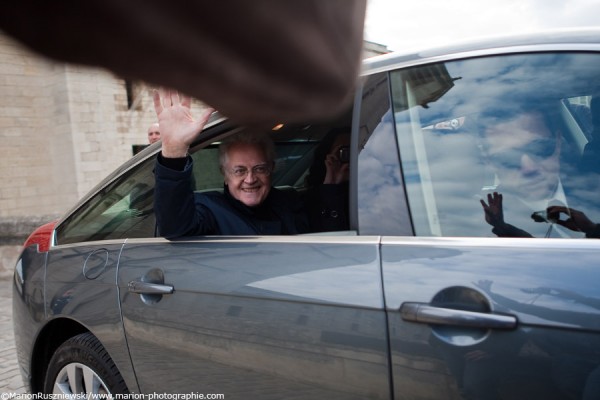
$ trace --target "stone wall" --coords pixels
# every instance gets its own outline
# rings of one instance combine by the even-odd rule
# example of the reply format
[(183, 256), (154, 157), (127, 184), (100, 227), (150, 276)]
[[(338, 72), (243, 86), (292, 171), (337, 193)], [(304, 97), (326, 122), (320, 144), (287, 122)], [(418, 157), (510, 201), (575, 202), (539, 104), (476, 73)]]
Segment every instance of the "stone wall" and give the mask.
[(4, 177), (0, 190), (0, 218), (61, 213), (65, 211), (100, 180), (132, 155), (132, 144), (147, 144), (146, 131), (148, 126), (155, 120), (150, 87), (138, 83), (136, 103), (129, 107), (124, 80), (103, 70), (52, 62), (34, 55), (7, 37), (0, 35), (0, 137), (2, 144), (0, 151), (0, 173)]
[(33, 229), (67, 211), (80, 198), (103, 178), (132, 155), (132, 144), (147, 144), (146, 129), (155, 119), (150, 87), (141, 83), (134, 84), (138, 96), (130, 108), (125, 87), (125, 81), (103, 70), (57, 63), (35, 55), (0, 32), (0, 167), (1, 184), (0, 191), (0, 278), (11, 274), (14, 263), (24, 241)]

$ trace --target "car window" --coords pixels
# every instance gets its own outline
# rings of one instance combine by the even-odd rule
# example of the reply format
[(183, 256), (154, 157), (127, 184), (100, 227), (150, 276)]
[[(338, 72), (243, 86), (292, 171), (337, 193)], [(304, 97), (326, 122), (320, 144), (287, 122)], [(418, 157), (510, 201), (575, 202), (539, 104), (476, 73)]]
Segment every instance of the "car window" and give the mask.
[[(156, 223), (153, 208), (155, 157), (151, 158), (124, 174), (102, 189), (58, 226), (56, 230), (56, 243), (60, 244), (113, 239), (154, 237), (156, 232)], [(310, 174), (319, 168), (315, 168), (315, 153), (333, 129), (349, 126), (349, 117), (332, 124), (292, 125), (279, 127), (274, 134), (276, 149), (276, 163), (271, 183), (279, 189), (296, 192), (301, 201), (308, 201), (306, 195), (311, 186)], [(194, 190), (198, 192), (223, 190), (223, 177), (220, 172), (218, 158), (218, 146), (220, 142), (200, 144), (190, 151), (194, 164), (193, 176)], [(324, 160), (320, 164), (324, 169)]]
[(594, 139), (600, 131), (600, 123), (593, 124), (599, 112), (593, 104), (600, 94), (600, 70), (596, 67), (600, 56), (588, 53), (542, 53), (483, 57), (415, 67), (391, 72), (393, 115), (407, 195), (415, 234), (421, 236), (542, 237), (580, 238), (598, 236), (594, 224), (600, 222), (600, 208), (597, 200), (600, 151), (600, 137)]
[[(327, 127), (318, 127), (310, 125), (301, 127), (287, 127), (285, 132), (287, 137), (281, 138), (274, 137), (276, 153), (275, 166), (272, 177), (273, 186), (283, 188), (293, 188), (299, 191), (307, 189), (305, 179), (308, 174), (316, 149), (327, 132)], [(219, 168), (219, 162), (218, 149), (220, 142), (215, 142), (205, 147), (200, 147), (190, 153), (194, 161), (193, 175), (194, 179), (194, 190), (199, 191), (223, 190), (223, 177)]]
[(56, 243), (61, 244), (110, 239), (154, 237), (155, 228), (155, 220), (153, 208), (154, 176), (153, 172), (154, 156), (123, 175), (102, 189), (81, 207), (72, 214), (56, 228)]
[(387, 73), (380, 73), (367, 78), (363, 86), (358, 141), (358, 161), (357, 194), (359, 235), (412, 235), (412, 228), (407, 210), (406, 200), (401, 173), (391, 106), (389, 98), (389, 79)]
[[(289, 192), (293, 197), (304, 204), (308, 217), (312, 218), (317, 202), (314, 190), (323, 182), (325, 175), (325, 158), (336, 138), (342, 133), (349, 138), (351, 129), (350, 111), (337, 120), (318, 124), (288, 124), (275, 126), (270, 133), (274, 142), (276, 155), (274, 168), (271, 178), (271, 184), (277, 189)], [(193, 183), (195, 192), (199, 193), (214, 191), (222, 192), (224, 180), (219, 167), (219, 150), (220, 140), (209, 143), (203, 143), (190, 150), (190, 154), (194, 161), (193, 172)], [(311, 223), (314, 229), (310, 233), (327, 231), (326, 227)], [(242, 131), (237, 129), (229, 134)]]

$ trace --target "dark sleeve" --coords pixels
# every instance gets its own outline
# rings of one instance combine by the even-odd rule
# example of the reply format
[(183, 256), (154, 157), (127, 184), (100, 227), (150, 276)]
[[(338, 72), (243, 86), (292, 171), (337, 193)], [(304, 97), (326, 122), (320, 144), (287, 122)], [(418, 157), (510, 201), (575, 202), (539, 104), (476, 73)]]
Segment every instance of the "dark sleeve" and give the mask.
[(503, 224), (505, 225), (494, 227), (491, 231), (499, 237), (527, 237), (532, 238), (533, 236), (527, 232), (521, 229), (509, 224)]
[(344, 185), (328, 184), (323, 184), (315, 188), (310, 198), (311, 203), (308, 208), (310, 214), (311, 228), (315, 231), (320, 232), (349, 230), (348, 207), (348, 193)]
[(600, 238), (600, 224), (596, 224), (594, 229), (591, 231), (586, 233), (586, 238)]
[(166, 158), (162, 156), (162, 152), (157, 155), (157, 161), (166, 168), (171, 169), (177, 171), (184, 171), (188, 163), (190, 162), (189, 157), (173, 158)]
[[(213, 215), (206, 207), (196, 202), (192, 186), (192, 178), (193, 162), (190, 156), (183, 159), (166, 159), (158, 155), (155, 167), (155, 183), (154, 208), (159, 235), (168, 238), (218, 233), (217, 225)], [(168, 168), (164, 163), (176, 166), (171, 164), (175, 160), (185, 160), (182, 170)]]

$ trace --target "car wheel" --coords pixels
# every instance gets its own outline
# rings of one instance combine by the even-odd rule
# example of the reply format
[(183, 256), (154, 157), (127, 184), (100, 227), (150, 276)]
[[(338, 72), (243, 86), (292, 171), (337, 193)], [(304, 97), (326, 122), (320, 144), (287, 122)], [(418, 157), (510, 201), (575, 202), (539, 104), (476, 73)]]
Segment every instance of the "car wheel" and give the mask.
[(62, 344), (53, 355), (48, 366), (44, 387), (45, 393), (62, 394), (124, 394), (129, 393), (124, 381), (114, 363), (98, 339), (90, 333), (83, 333), (69, 339)]

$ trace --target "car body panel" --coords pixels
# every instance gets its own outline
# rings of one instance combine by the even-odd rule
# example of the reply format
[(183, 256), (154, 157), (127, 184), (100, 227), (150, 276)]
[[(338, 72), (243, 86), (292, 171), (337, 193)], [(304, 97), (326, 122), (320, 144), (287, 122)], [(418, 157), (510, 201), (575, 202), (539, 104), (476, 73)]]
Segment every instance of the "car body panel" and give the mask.
[(37, 245), (24, 248), (17, 262), (13, 278), (13, 296), (12, 300), (13, 314), (13, 324), (15, 341), (20, 368), (24, 383), (29, 388), (31, 387), (33, 351), (39, 331), (45, 322), (44, 293), (45, 264), (47, 253), (39, 253)]
[[(199, 378), (203, 387), (230, 394), (242, 393), (254, 397), (273, 396), (286, 398), (291, 391), (300, 397), (319, 398), (342, 395), (346, 398), (390, 398), (387, 376), (387, 342), (381, 285), (377, 238), (324, 236), (285, 238), (205, 238), (145, 243), (141, 240), (129, 241), (122, 253), (119, 275), (124, 323), (130, 350), (142, 392), (153, 392), (167, 387), (176, 392), (197, 391)], [(127, 292), (129, 282), (139, 280), (154, 281), (158, 283), (173, 286), (173, 294), (149, 295)], [(174, 372), (167, 377), (153, 364), (152, 359), (159, 359)], [(223, 381), (222, 376), (237, 378)]]
[(118, 262), (124, 241), (103, 241), (99, 243), (91, 242), (79, 245), (56, 246), (48, 252), (48, 256), (45, 287), (46, 292), (45, 301), (46, 317), (48, 325), (59, 319), (65, 318), (76, 321), (94, 334), (102, 343), (122, 374), (131, 389), (136, 388), (121, 319), (118, 288), (116, 282)]
[[(439, 394), (424, 391), (428, 381), (437, 381), (458, 399), (460, 393), (477, 397), (488, 394), (491, 398), (513, 398), (524, 396), (530, 399), (581, 398), (588, 377), (600, 367), (600, 305), (595, 268), (598, 246), (595, 242), (560, 240), (549, 250), (544, 239), (430, 239), (382, 238), (382, 257), (386, 305), (389, 314), (395, 398), (415, 398), (407, 395), (406, 388), (415, 385), (420, 398), (440, 398)], [(449, 325), (418, 323), (403, 318), (401, 308), (407, 302), (415, 302), (447, 309), (477, 310), (481, 313), (514, 316), (517, 322), (514, 329), (468, 327), (449, 323)], [(421, 363), (421, 368), (407, 369), (408, 360)]]

